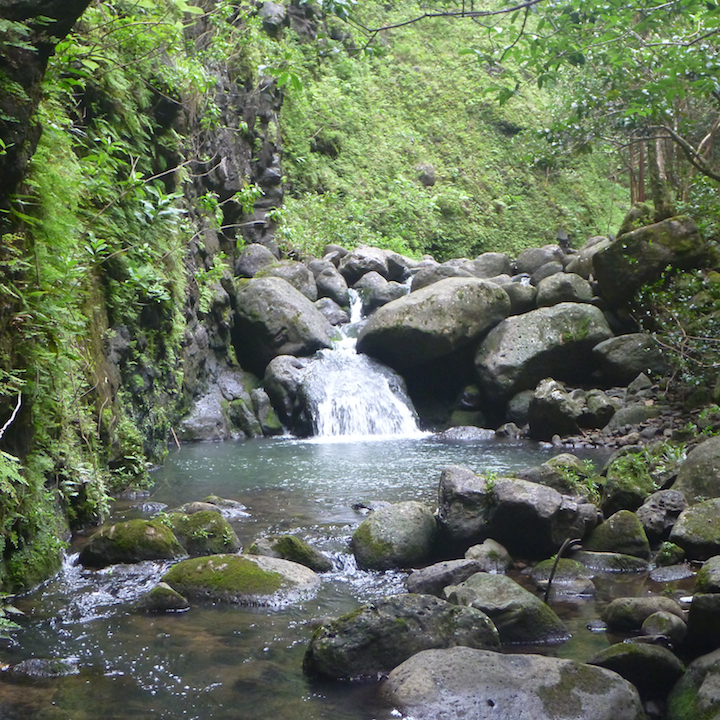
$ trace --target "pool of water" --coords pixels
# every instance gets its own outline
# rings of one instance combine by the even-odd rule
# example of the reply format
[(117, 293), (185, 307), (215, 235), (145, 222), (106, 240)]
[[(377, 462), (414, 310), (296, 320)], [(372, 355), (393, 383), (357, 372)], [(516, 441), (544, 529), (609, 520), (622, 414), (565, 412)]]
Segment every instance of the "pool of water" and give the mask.
[[(449, 464), (465, 465), (478, 472), (494, 471), (501, 474), (541, 463), (558, 452), (527, 443), (493, 441), (449, 446), (428, 437), (421, 438), (351, 442), (302, 441), (290, 438), (186, 446), (171, 453), (164, 467), (155, 472), (155, 487), (149, 497), (116, 502), (112, 519), (145, 517), (212, 494), (242, 502), (248, 511), (230, 520), (244, 547), (265, 533), (290, 532), (306, 539), (335, 558), (338, 569), (325, 575), (316, 598), (279, 610), (205, 604), (192, 607), (187, 613), (151, 616), (136, 613), (133, 603), (162, 576), (167, 564), (151, 563), (93, 571), (79, 568), (70, 554), (61, 573), (16, 603), (26, 613), (20, 630), (0, 648), (0, 661), (9, 665), (31, 658), (67, 658), (76, 669), (75, 675), (37, 680), (0, 679), (0, 717), (9, 720), (59, 720), (165, 718), (281, 720), (388, 720), (394, 715), (378, 696), (376, 683), (318, 683), (303, 677), (301, 665), (307, 643), (318, 622), (349, 611), (372, 598), (403, 591), (406, 572), (366, 572), (358, 570), (347, 548), (351, 533), (364, 517), (353, 505), (381, 501), (421, 500), (434, 508), (440, 472)], [(598, 586), (598, 600), (559, 604), (555, 607), (574, 635), (569, 643), (545, 652), (584, 659), (610, 643), (606, 635), (588, 632), (586, 623), (597, 615), (597, 605), (616, 595), (649, 591), (645, 577), (634, 577), (629, 581), (614, 580)]]

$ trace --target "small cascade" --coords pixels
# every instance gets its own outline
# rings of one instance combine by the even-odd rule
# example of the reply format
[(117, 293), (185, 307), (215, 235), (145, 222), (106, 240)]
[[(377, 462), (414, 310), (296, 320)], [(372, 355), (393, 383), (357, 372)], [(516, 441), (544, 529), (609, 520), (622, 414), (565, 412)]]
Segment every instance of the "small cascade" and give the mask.
[(395, 436), (411, 437), (423, 435), (417, 426), (417, 415), (405, 390), (403, 379), (394, 371), (369, 357), (355, 352), (356, 338), (360, 323), (361, 299), (352, 291), (351, 322), (340, 328), (341, 337), (331, 349), (321, 351), (308, 369), (303, 385), (303, 394), (312, 416), (315, 435), (322, 438), (344, 438)]

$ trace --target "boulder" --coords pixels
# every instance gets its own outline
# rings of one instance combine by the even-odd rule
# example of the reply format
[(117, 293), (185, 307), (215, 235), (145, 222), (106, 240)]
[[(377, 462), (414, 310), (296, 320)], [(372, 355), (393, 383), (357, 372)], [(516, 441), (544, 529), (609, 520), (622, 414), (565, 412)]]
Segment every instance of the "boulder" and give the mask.
[(668, 541), (664, 541), (660, 546), (655, 556), (655, 563), (659, 568), (664, 567), (674, 566), (684, 561), (685, 557), (685, 551), (677, 545)]
[(334, 567), (332, 560), (326, 555), (299, 538), (291, 535), (283, 535), (281, 536), (270, 536), (258, 539), (250, 547), (247, 552), (251, 555), (259, 555), (284, 559), (307, 567), (314, 571), (319, 573), (332, 571)]
[(669, 366), (661, 347), (653, 336), (645, 333), (632, 333), (608, 339), (600, 343), (593, 348), (593, 353), (596, 358), (606, 380), (611, 384), (625, 386), (632, 382), (641, 372), (649, 375), (662, 376), (667, 373)]
[(688, 506), (683, 493), (676, 490), (661, 490), (651, 494), (637, 510), (635, 514), (642, 525), (650, 542), (654, 543), (667, 538), (672, 527), (676, 522), (679, 516)]
[(522, 251), (515, 260), (515, 265), (517, 273), (526, 273), (530, 275), (534, 273), (542, 266), (551, 262), (560, 262), (564, 256), (562, 249), (557, 244), (552, 244), (541, 247), (529, 248)]
[(534, 272), (532, 274), (530, 278), (530, 283), (535, 286), (537, 286), (544, 280), (554, 275), (562, 273), (564, 269), (562, 262), (558, 261), (551, 261), (543, 265)]
[(648, 561), (637, 557), (618, 553), (586, 551), (582, 550), (574, 553), (572, 557), (590, 570), (597, 572), (608, 573), (629, 573), (646, 572), (648, 569)]
[(515, 472), (518, 478), (550, 487), (563, 494), (597, 499), (597, 491), (592, 480), (598, 476), (591, 464), (587, 464), (571, 453), (561, 453), (538, 466)]
[(686, 644), (696, 652), (707, 652), (720, 646), (720, 593), (703, 593), (697, 592), (693, 595), (688, 614), (687, 622), (688, 630)]
[(190, 603), (179, 593), (174, 590), (165, 582), (160, 582), (148, 592), (139, 599), (137, 607), (139, 611), (150, 613), (173, 612), (181, 612), (190, 609)]
[(568, 273), (574, 273), (579, 275), (587, 280), (589, 280), (593, 274), (593, 256), (598, 252), (609, 246), (611, 242), (607, 237), (596, 236), (589, 239), (585, 244), (570, 261), (565, 268)]
[(592, 349), (597, 343), (613, 336), (601, 311), (591, 305), (575, 303), (561, 303), (552, 307), (537, 309), (521, 315), (507, 318), (492, 329), (481, 343), (475, 358), (475, 366), (481, 386), (492, 401), (504, 404), (511, 397), (520, 391), (535, 388), (540, 380), (550, 377), (567, 382), (589, 378), (593, 368)]
[(637, 510), (653, 492), (657, 491), (658, 487), (650, 473), (649, 465), (638, 453), (628, 452), (611, 461), (607, 468), (606, 477), (602, 495), (602, 509), (607, 517), (623, 509), (633, 511)]
[(359, 567), (366, 569), (386, 570), (392, 568), (410, 567), (426, 561), (433, 551), (437, 533), (437, 526), (433, 513), (421, 503), (414, 501), (408, 501), (380, 508), (363, 521), (352, 535), (351, 546)]
[(447, 539), (452, 543), (466, 546), (491, 536), (513, 552), (525, 556), (535, 557), (555, 552), (567, 537), (583, 537), (597, 522), (597, 511), (594, 506), (561, 494), (551, 488), (531, 482), (506, 478), (485, 478), (459, 466), (450, 466), (442, 471), (439, 487), (438, 522)]
[(564, 642), (571, 636), (562, 622), (552, 610), (538, 598), (511, 579), (504, 575), (485, 573), (476, 573), (462, 583), (445, 587), (442, 596), (454, 604), (473, 607), (480, 610), (489, 616), (497, 629), (502, 644), (531, 644)]
[(315, 307), (319, 310), (330, 324), (334, 326), (345, 324), (351, 321), (349, 313), (338, 305), (335, 301), (328, 297), (323, 297), (314, 303)]
[(376, 679), (378, 675), (385, 674), (413, 655), (426, 649), (462, 646), (493, 649), (499, 646), (498, 633), (488, 616), (475, 608), (459, 607), (431, 595), (403, 594), (373, 601), (340, 618), (320, 627), (312, 637), (302, 667), (307, 674), (337, 679), (346, 679), (366, 677)]
[(269, 397), (265, 390), (261, 388), (256, 388), (250, 392), (250, 398), (253, 410), (264, 436), (273, 436), (282, 434), (284, 432), (283, 427), (273, 407)]
[(236, 534), (228, 522), (218, 511), (208, 510), (203, 510), (192, 514), (176, 513), (171, 513), (166, 516), (166, 522), (172, 530), (180, 543), (191, 557), (237, 552), (240, 548), (240, 543)]
[(476, 277), (473, 273), (464, 268), (450, 265), (435, 265), (419, 269), (413, 276), (411, 287), (411, 291), (414, 292), (433, 284), (441, 280), (453, 277)]
[(255, 274), (254, 278), (267, 277), (278, 277), (283, 279), (300, 292), (312, 302), (315, 302), (318, 298), (318, 292), (315, 277), (309, 268), (301, 262), (289, 260), (284, 260), (259, 270)]
[(590, 597), (595, 594), (595, 588), (591, 578), (594, 573), (576, 560), (568, 558), (562, 558), (558, 560), (551, 558), (540, 562), (531, 569), (530, 577), (538, 589), (545, 591), (552, 575), (551, 598)]
[(301, 416), (303, 408), (299, 400), (299, 390), (305, 375), (309, 360), (287, 355), (282, 355), (273, 359), (268, 365), (265, 372), (264, 381), (265, 389), (280, 420), (286, 427), (294, 429), (300, 424), (306, 431), (299, 434), (307, 434), (311, 431), (312, 425), (311, 419)]
[(536, 304), (537, 288), (529, 283), (516, 282), (512, 282), (502, 286), (510, 299), (511, 305), (510, 315), (517, 315), (525, 313), (536, 308)]
[(594, 275), (598, 282), (602, 296), (612, 305), (628, 301), (641, 286), (658, 278), (668, 267), (690, 269), (700, 266), (707, 259), (708, 247), (701, 235), (695, 222), (687, 216), (678, 216), (625, 233), (607, 247), (594, 255), (593, 260)]
[(245, 247), (235, 263), (234, 270), (235, 276), (247, 278), (252, 278), (259, 270), (264, 269), (277, 263), (277, 259), (269, 249), (263, 245), (257, 243), (253, 243)]
[(162, 577), (162, 581), (182, 595), (191, 599), (247, 605), (261, 605), (276, 606), (286, 604), (306, 596), (317, 589), (320, 581), (316, 573), (301, 565), (280, 559), (257, 556), (230, 554), (222, 554), (180, 561)]
[(250, 280), (237, 291), (236, 298), (235, 324), (233, 330), (233, 343), (240, 364), (261, 376), (272, 359), (280, 355), (310, 356), (319, 349), (330, 347), (329, 323), (311, 301), (282, 278), (267, 277)]
[(488, 537), (483, 543), (471, 546), (465, 553), (465, 558), (473, 561), (481, 565), (480, 570), (485, 572), (496, 573), (503, 573), (510, 569), (513, 565), (513, 559), (507, 551), (501, 544)]
[(349, 289), (344, 278), (335, 267), (330, 264), (329, 267), (324, 268), (315, 278), (318, 296), (318, 298), (327, 298), (331, 299), (341, 307), (348, 307), (350, 303)]
[(361, 246), (346, 254), (340, 261), (338, 269), (341, 274), (345, 279), (348, 285), (352, 286), (364, 275), (369, 272), (373, 271), (377, 272), (386, 279), (391, 279), (389, 270), (387, 257), (385, 251), (378, 248), (367, 246)]
[(508, 296), (500, 287), (488, 281), (474, 278), (449, 278), (386, 304), (377, 310), (360, 332), (357, 345), (358, 352), (363, 352), (400, 371), (450, 354), (476, 341), (482, 334), (506, 317), (510, 308)]
[(379, 285), (368, 289), (363, 293), (363, 314), (369, 315), (382, 306), (387, 304), (392, 301), (399, 299), (407, 295), (408, 291), (407, 287), (403, 284), (392, 281), (386, 281), (383, 285)]
[(543, 380), (538, 384), (528, 408), (528, 419), (531, 438), (549, 441), (555, 435), (565, 436), (579, 434), (579, 421), (583, 413), (583, 402), (567, 391), (563, 384), (549, 378)]
[(148, 560), (171, 560), (186, 555), (185, 550), (180, 544), (170, 528), (158, 520), (133, 519), (106, 526), (94, 533), (80, 551), (79, 562), (86, 567), (101, 568), (114, 564), (125, 563), (136, 563)]
[(701, 656), (689, 664), (685, 673), (672, 689), (668, 699), (666, 718), (670, 720), (712, 720), (717, 717), (718, 697), (718, 689), (720, 685), (720, 649), (709, 654)]
[(656, 645), (641, 643), (617, 643), (598, 653), (588, 660), (588, 664), (598, 666), (617, 673), (635, 686), (643, 699), (656, 699), (666, 697), (673, 685), (678, 681), (685, 671), (683, 663), (667, 648)]
[(439, 562), (414, 571), (409, 575), (406, 581), (406, 585), (408, 592), (435, 596), (440, 597), (444, 588), (450, 585), (461, 583), (475, 573), (485, 571), (482, 563), (476, 560), (466, 558)]
[(653, 637), (662, 637), (667, 638), (674, 647), (678, 647), (684, 640), (687, 635), (687, 625), (684, 620), (672, 613), (665, 611), (658, 611), (647, 617), (643, 622), (641, 628), (642, 635)]
[(720, 555), (716, 555), (708, 559), (703, 565), (696, 575), (695, 591), (702, 593), (720, 593)]
[(609, 630), (621, 632), (635, 632), (640, 630), (645, 620), (653, 614), (662, 611), (669, 612), (684, 621), (685, 617), (682, 607), (675, 601), (669, 598), (661, 596), (644, 596), (642, 597), (634, 597), (618, 598), (609, 603), (602, 612), (602, 619), (607, 625)]
[(650, 546), (643, 527), (636, 515), (628, 510), (621, 510), (607, 518), (602, 524), (595, 528), (583, 544), (583, 548), (588, 551), (620, 553), (637, 557), (648, 560), (650, 556)]
[(193, 400), (189, 414), (179, 422), (177, 435), (182, 442), (215, 441), (229, 439), (231, 435), (230, 422), (227, 412), (225, 399), (219, 389), (215, 386), (199, 397)]
[(644, 720), (645, 716), (637, 691), (631, 684), (613, 672), (569, 660), (526, 654), (503, 654), (462, 647), (425, 651), (415, 655), (393, 670), (383, 687), (384, 694), (403, 716), (434, 720), (449, 720), (453, 718), (466, 718), (474, 720), (499, 720), (525, 718), (536, 720), (556, 720), (560, 718), (591, 718), (595, 720)]
[(672, 484), (672, 489), (682, 492), (690, 505), (703, 500), (720, 497), (720, 436), (714, 436), (701, 443), (692, 450), (679, 468), (677, 480)]
[(475, 258), (472, 262), (472, 273), (479, 278), (492, 278), (496, 276), (507, 274), (512, 276), (512, 264), (508, 256), (503, 253), (495, 252), (485, 252)]
[(705, 560), (720, 553), (720, 498), (715, 498), (689, 507), (681, 513), (669, 536), (669, 540), (683, 548), (689, 560)]
[(572, 302), (587, 303), (591, 301), (594, 296), (589, 282), (576, 274), (559, 272), (543, 279), (537, 284), (537, 307), (548, 307), (564, 302)]

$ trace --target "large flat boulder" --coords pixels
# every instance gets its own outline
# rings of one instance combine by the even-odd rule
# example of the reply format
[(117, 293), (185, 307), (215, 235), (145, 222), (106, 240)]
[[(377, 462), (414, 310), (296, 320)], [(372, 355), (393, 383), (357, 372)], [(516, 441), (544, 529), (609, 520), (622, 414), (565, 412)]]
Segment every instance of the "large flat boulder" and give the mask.
[(431, 720), (447, 720), (460, 717), (475, 720), (492, 720), (524, 718), (535, 720), (556, 720), (560, 718), (591, 718), (595, 720), (644, 720), (645, 716), (638, 693), (632, 685), (614, 672), (568, 660), (525, 654), (503, 654), (463, 647), (441, 650), (428, 650), (415, 655), (393, 670), (383, 688), (388, 699), (407, 716)]
[(363, 352), (400, 371), (450, 354), (476, 341), (484, 333), (506, 317), (510, 311), (510, 299), (501, 287), (487, 280), (454, 277), (444, 279), (384, 305), (370, 318), (358, 337), (358, 352)]
[(481, 386), (491, 401), (503, 404), (520, 391), (533, 389), (544, 378), (573, 382), (587, 380), (594, 367), (591, 348), (613, 335), (601, 311), (589, 304), (563, 302), (551, 307), (540, 308), (521, 315), (509, 317), (493, 328), (479, 346), (475, 359), (475, 366)]
[(320, 349), (330, 347), (330, 325), (322, 314), (309, 299), (284, 279), (277, 277), (266, 277), (247, 281), (236, 293), (236, 308), (233, 332), (233, 342), (238, 359), (242, 366), (261, 376), (272, 359), (280, 355), (308, 356)]

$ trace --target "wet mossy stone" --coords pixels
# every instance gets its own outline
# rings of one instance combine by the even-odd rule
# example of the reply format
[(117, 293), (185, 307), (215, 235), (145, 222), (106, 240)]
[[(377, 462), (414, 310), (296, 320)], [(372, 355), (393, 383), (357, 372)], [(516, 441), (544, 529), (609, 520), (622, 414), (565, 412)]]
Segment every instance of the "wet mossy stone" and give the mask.
[(716, 648), (720, 647), (720, 593), (705, 593), (695, 592), (688, 613), (688, 635), (685, 643), (694, 650), (706, 652)]
[(457, 559), (436, 563), (414, 571), (409, 575), (406, 581), (406, 587), (410, 593), (414, 593), (441, 596), (443, 589), (448, 586), (462, 582), (474, 574), (485, 570), (481, 561), (473, 559)]
[(659, 636), (667, 638), (671, 642), (673, 647), (678, 647), (684, 640), (687, 635), (688, 630), (686, 622), (675, 614), (665, 611), (658, 611), (646, 618), (641, 627), (641, 633), (646, 636), (657, 637)]
[(720, 436), (715, 436), (706, 440), (692, 450), (679, 468), (678, 476), (671, 489), (683, 492), (690, 505), (703, 500), (720, 497)]
[(677, 545), (668, 541), (664, 541), (660, 546), (655, 557), (655, 564), (659, 567), (664, 567), (676, 565), (682, 562), (685, 558), (685, 553), (683, 549)]
[(20, 662), (5, 669), (6, 676), (15, 679), (31, 678), (38, 679), (58, 678), (78, 675), (80, 671), (78, 665), (77, 658), (31, 658)]
[(383, 694), (404, 716), (421, 718), (425, 720), (447, 720), (451, 718), (471, 718), (475, 720), (515, 719), (550, 720), (581, 718), (596, 720), (644, 720), (643, 708), (635, 688), (620, 676), (603, 668), (581, 664), (575, 661), (527, 654), (507, 654), (462, 647), (440, 650), (429, 650), (416, 654), (393, 670), (383, 686)]
[(631, 573), (644, 572), (648, 570), (648, 563), (645, 559), (619, 553), (582, 551), (578, 551), (573, 554), (573, 559), (576, 559), (589, 569), (597, 572), (612, 573)]
[(690, 507), (682, 512), (670, 533), (669, 540), (683, 548), (688, 558), (694, 560), (704, 560), (720, 553), (720, 498), (714, 498)]
[(584, 549), (591, 551), (620, 553), (648, 560), (650, 556), (650, 546), (644, 528), (634, 513), (627, 510), (621, 510), (611, 516), (604, 522), (594, 529), (587, 540), (583, 544)]
[(188, 515), (181, 513), (171, 513), (167, 515), (165, 521), (173, 531), (175, 535), (191, 557), (237, 552), (240, 548), (240, 543), (236, 534), (226, 519), (216, 510), (202, 510)]
[(695, 587), (696, 592), (709, 593), (720, 593), (720, 554), (710, 558), (706, 561), (701, 569), (697, 572)]
[(489, 616), (497, 628), (502, 644), (526, 644), (563, 642), (570, 637), (566, 628), (553, 610), (533, 594), (508, 577), (486, 573), (477, 573), (460, 584), (446, 587), (443, 592), (443, 597), (454, 604), (473, 607), (481, 610)]
[(109, 565), (123, 563), (135, 563), (148, 560), (170, 560), (186, 555), (185, 551), (170, 528), (158, 520), (135, 519), (118, 523), (102, 528), (92, 536), (81, 550), (79, 560), (83, 566), (101, 568)]
[(394, 568), (411, 567), (427, 561), (433, 551), (437, 534), (437, 525), (433, 513), (421, 503), (414, 501), (408, 501), (387, 506), (375, 511), (357, 528), (352, 537), (351, 546), (359, 567), (366, 569), (384, 570)]
[(481, 543), (470, 547), (465, 553), (465, 558), (477, 562), (481, 565), (480, 570), (493, 573), (503, 573), (510, 569), (513, 565), (513, 559), (504, 546), (493, 539), (489, 538)]
[(646, 464), (633, 454), (629, 453), (618, 458), (609, 465), (606, 475), (606, 481), (603, 488), (601, 507), (607, 517), (623, 509), (634, 511), (638, 509), (649, 495), (657, 490), (656, 486)]
[(186, 598), (174, 590), (166, 582), (160, 582), (140, 599), (137, 606), (139, 611), (151, 613), (172, 612), (181, 612), (189, 609), (190, 605)]
[(432, 648), (445, 648), (460, 645), (476, 648), (495, 649), (499, 647), (498, 632), (488, 616), (475, 608), (457, 606), (433, 596), (420, 594), (402, 594), (380, 599), (362, 606), (356, 610), (319, 628), (315, 633), (306, 652), (303, 667), (307, 674), (337, 679), (345, 679), (365, 677), (375, 678), (390, 671), (402, 662), (418, 652)]
[(588, 664), (602, 667), (617, 673), (635, 686), (643, 699), (655, 699), (665, 697), (685, 671), (684, 665), (671, 651), (664, 647), (643, 643), (617, 643), (605, 649), (588, 660)]
[(233, 603), (247, 605), (281, 605), (291, 601), (297, 591), (304, 592), (314, 590), (319, 584), (319, 577), (308, 568), (288, 561), (269, 557), (223, 554), (185, 560), (176, 564), (163, 576), (162, 581), (184, 596), (191, 599)]
[(331, 559), (308, 543), (293, 535), (281, 535), (257, 539), (250, 547), (247, 552), (252, 555), (260, 555), (281, 558), (307, 567), (316, 572), (328, 572), (333, 570), (333, 564)]
[(684, 621), (685, 615), (681, 606), (670, 598), (659, 596), (649, 596), (645, 597), (635, 597), (617, 598), (607, 605), (602, 614), (602, 619), (607, 625), (609, 629), (621, 632), (635, 632), (640, 630), (644, 621), (651, 615), (660, 611), (672, 613)]
[(720, 649), (710, 653), (698, 658), (689, 664), (685, 673), (673, 688), (669, 696), (666, 716), (667, 720), (718, 720), (718, 688), (720, 688)]

